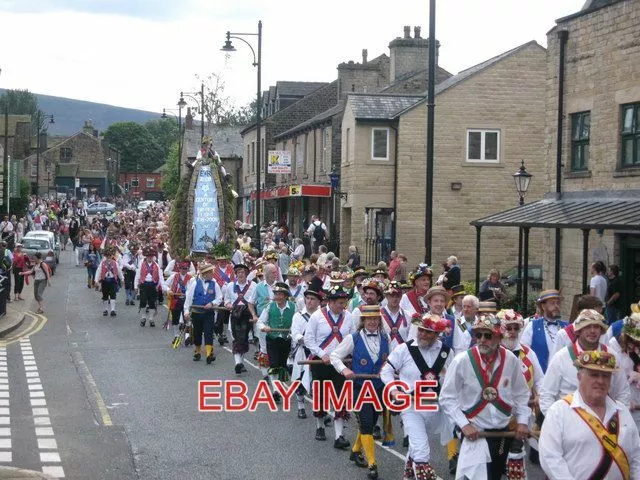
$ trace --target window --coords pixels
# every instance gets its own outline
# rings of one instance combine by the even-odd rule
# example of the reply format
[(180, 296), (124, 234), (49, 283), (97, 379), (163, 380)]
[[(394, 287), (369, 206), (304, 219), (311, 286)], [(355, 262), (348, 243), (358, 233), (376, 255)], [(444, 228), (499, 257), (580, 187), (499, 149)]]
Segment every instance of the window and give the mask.
[(146, 188), (155, 188), (155, 179), (153, 178), (146, 178)]
[(621, 164), (622, 168), (640, 166), (640, 104), (624, 105), (622, 109), (621, 156)]
[(386, 128), (383, 129), (379, 128), (373, 128), (372, 131), (372, 159), (377, 160), (388, 160), (389, 156), (388, 147), (388, 138), (389, 130)]
[(251, 173), (255, 173), (255, 142), (252, 142), (251, 145)]
[(571, 171), (582, 171), (588, 169), (589, 151), (590, 123), (590, 112), (579, 112), (571, 115), (572, 134), (571, 141)]
[(329, 154), (328, 150), (329, 140), (329, 129), (325, 127), (322, 131), (321, 159), (321, 171), (326, 173), (326, 167), (328, 155)]
[(139, 185), (139, 180), (136, 178), (131, 181), (131, 185), (132, 187), (136, 187), (136, 189)]
[(471, 129), (467, 131), (467, 162), (488, 162), (495, 163), (499, 162), (500, 130), (489, 130)]
[(31, 160), (30, 163), (30, 176), (32, 177), (36, 177), (37, 175), (37, 167), (36, 160)]
[(60, 150), (60, 163), (70, 163), (72, 160), (72, 149), (67, 147), (61, 147)]

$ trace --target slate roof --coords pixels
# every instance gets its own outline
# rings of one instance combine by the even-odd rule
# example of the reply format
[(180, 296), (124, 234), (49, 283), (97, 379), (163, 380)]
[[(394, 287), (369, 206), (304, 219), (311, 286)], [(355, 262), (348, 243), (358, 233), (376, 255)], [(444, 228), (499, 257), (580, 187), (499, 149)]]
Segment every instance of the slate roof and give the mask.
[[(425, 92), (428, 86), (428, 69), (424, 69), (419, 71), (410, 73), (399, 78), (392, 84), (382, 89), (379, 93), (387, 93), (408, 94), (421, 93)], [(436, 70), (435, 84), (438, 85), (440, 83), (453, 76), (451, 73), (438, 66)]]
[(555, 21), (557, 23), (561, 23), (565, 21), (580, 17), (609, 6), (627, 0), (586, 0), (581, 10), (575, 13), (561, 18)]
[(331, 108), (288, 130), (274, 137), (275, 142), (276, 141), (282, 138), (288, 137), (297, 132), (302, 131), (329, 120), (333, 116), (341, 113), (344, 109), (344, 104), (342, 103)]
[(358, 94), (349, 94), (349, 101), (356, 120), (391, 120), (400, 112), (414, 105), (423, 99), (423, 95)]
[(281, 96), (298, 96), (303, 97), (324, 86), (328, 85), (328, 82), (307, 82), (285, 81), (277, 81), (276, 84), (277, 94)]

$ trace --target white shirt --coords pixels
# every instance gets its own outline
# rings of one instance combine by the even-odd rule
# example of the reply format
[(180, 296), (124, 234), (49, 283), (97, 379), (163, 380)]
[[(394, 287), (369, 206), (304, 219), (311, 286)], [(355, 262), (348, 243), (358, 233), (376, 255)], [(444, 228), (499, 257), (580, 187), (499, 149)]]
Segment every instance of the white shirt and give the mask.
[[(112, 259), (108, 259), (104, 258), (100, 263), (96, 271), (94, 278), (95, 282), (99, 282), (104, 279), (109, 279), (114, 278), (119, 279), (121, 283), (124, 283), (124, 278), (121, 270), (119, 265), (117, 261)], [(115, 268), (115, 272), (111, 272), (107, 269), (103, 279), (102, 272), (102, 268), (106, 261), (112, 261)]]
[[(163, 290), (165, 293), (171, 291), (173, 286), (173, 283), (177, 275), (182, 281), (183, 286), (185, 283), (186, 275), (182, 275), (179, 273), (172, 273), (163, 283), (162, 281), (162, 286)], [(193, 277), (192, 275), (189, 280), (186, 284), (187, 287)], [(178, 292), (173, 292), (176, 293)]]
[[(323, 348), (319, 347), (332, 332), (332, 329), (327, 321), (323, 312), (327, 312), (333, 322), (337, 321), (339, 317), (330, 311), (327, 307), (323, 307), (315, 312), (310, 318), (304, 336), (304, 343), (311, 353), (319, 358), (329, 354), (338, 346), (339, 342), (335, 337), (331, 339), (330, 343)], [(343, 339), (347, 336), (355, 331), (351, 318), (351, 314), (346, 310), (341, 313), (344, 317), (339, 331)]]
[[(530, 347), (526, 356), (531, 362), (533, 369), (533, 387), (537, 393), (538, 391), (539, 393), (542, 382), (544, 378), (544, 374), (536, 354)], [(518, 351), (522, 351), (523, 347), (519, 342), (512, 351), (512, 353), (517, 350)], [(521, 361), (523, 376), (527, 369), (526, 365), (522, 361), (519, 356), (517, 358)]]
[(460, 317), (456, 317), (453, 323), (454, 325), (453, 345), (454, 355), (464, 351), (468, 350), (470, 347), (472, 339), (469, 330), (470, 326), (466, 322), (465, 318), (462, 314)]
[(249, 284), (249, 287), (247, 291), (244, 295), (244, 299), (248, 303), (255, 304), (256, 298), (255, 299), (256, 288), (256, 284), (253, 282), (246, 282), (241, 284), (236, 281), (226, 284), (223, 289), (223, 295), (225, 304), (230, 304), (233, 306), (234, 302), (237, 300), (238, 296), (235, 290), (235, 285), (238, 285), (240, 291), (243, 291), (247, 284)]
[[(419, 369), (409, 351), (407, 343), (400, 345), (392, 351), (382, 368), (380, 374), (382, 380), (386, 385), (395, 380), (394, 372), (398, 371), (399, 380), (408, 384), (410, 388), (411, 392), (415, 391), (415, 383), (421, 379), (421, 374)], [(418, 347), (421, 354), (428, 366), (432, 368), (440, 353), (443, 344), (440, 340), (436, 340), (430, 347), (424, 348)], [(453, 360), (454, 356), (452, 352), (450, 352), (440, 373), (440, 382), (442, 383), (447, 370)], [(390, 391), (397, 391), (398, 387), (393, 387)]]
[(183, 311), (188, 314), (193, 303), (193, 299), (196, 285), (198, 281), (203, 282), (203, 289), (206, 291), (212, 288), (215, 292), (215, 299), (211, 303), (219, 306), (223, 300), (223, 296), (221, 290), (214, 278), (209, 281), (206, 281), (198, 277), (191, 279), (188, 285), (185, 296), (185, 301)]
[(299, 282), (294, 288), (290, 285), (288, 279), (285, 283), (289, 285), (290, 291), (290, 296), (292, 300), (296, 305), (296, 310), (301, 311), (305, 307), (304, 298), (304, 292), (306, 291), (307, 287), (304, 282)]
[[(416, 310), (411, 302), (408, 297), (406, 292), (402, 297), (400, 304), (400, 308), (402, 308), (409, 316), (409, 320), (416, 312)], [(427, 304), (423, 297), (418, 297), (418, 300), (423, 308), (424, 309), (428, 308)]]
[[(573, 409), (580, 407), (595, 416), (595, 412), (583, 401), (579, 391), (574, 391), (571, 406), (564, 400), (558, 400), (548, 410), (542, 427), (539, 445), (541, 466), (550, 480), (582, 480), (590, 477), (601, 460), (603, 447), (589, 426)], [(607, 396), (604, 424), (607, 424), (617, 410), (619, 417), (619, 428), (618, 443), (625, 452), (629, 461), (632, 480), (640, 479), (640, 437), (636, 426), (627, 408)], [(623, 478), (616, 463), (612, 462), (610, 469), (607, 473), (606, 480), (619, 480)]]
[[(569, 352), (569, 347), (566, 347), (556, 353), (549, 363), (545, 376), (539, 391), (539, 404), (541, 412), (546, 415), (547, 411), (554, 402), (568, 394), (574, 392), (578, 387), (577, 369), (574, 365)], [(610, 396), (615, 400), (619, 401), (627, 407), (630, 403), (630, 390), (624, 372), (619, 371), (612, 374), (611, 383)], [(576, 345), (579, 355), (584, 351), (577, 341)], [(620, 361), (616, 354), (612, 352), (616, 359), (616, 364)], [(598, 350), (602, 349), (600, 344)]]
[(304, 317), (306, 316), (310, 317), (305, 307), (305, 309), (295, 313), (292, 322), (291, 331), (292, 345), (292, 349), (296, 345), (300, 343), (300, 339), (304, 345), (304, 336), (306, 328), (307, 328), (308, 320), (309, 319)]
[(140, 279), (142, 268), (143, 263), (149, 263), (145, 260), (140, 262), (136, 271), (136, 275), (134, 281), (134, 285), (136, 289), (140, 283), (149, 282), (153, 282), (153, 275), (152, 277), (153, 268), (154, 263), (158, 269), (158, 273), (159, 283), (163, 281), (162, 271), (156, 262), (152, 262), (148, 268), (148, 272), (144, 279)]
[(598, 274), (591, 277), (590, 282), (590, 289), (594, 288), (594, 294), (604, 305), (605, 303), (606, 292), (608, 287), (607, 280), (602, 275)]
[(140, 263), (140, 259), (139, 255), (134, 255), (128, 252), (120, 257), (120, 263), (122, 268), (126, 270), (130, 270), (131, 271), (136, 272), (137, 269)]
[(398, 328), (398, 334), (403, 339), (403, 343), (399, 343), (398, 340), (391, 335), (391, 328), (383, 315), (382, 320), (382, 325), (384, 330), (390, 337), (390, 351), (392, 351), (400, 345), (408, 340), (409, 331), (411, 324), (411, 317), (400, 308), (394, 313), (390, 312), (387, 306), (380, 308), (386, 312), (394, 325), (398, 321), (398, 317), (402, 314), (405, 320), (401, 322)]
[[(171, 259), (168, 263), (166, 267), (163, 272), (165, 277), (170, 275), (175, 272), (175, 264), (176, 260), (175, 259)], [(191, 275), (195, 275), (196, 271), (192, 262), (189, 262), (189, 272)]]
[[(543, 318), (546, 343), (549, 353), (548, 359), (551, 359), (553, 354), (556, 350), (555, 344), (558, 333), (562, 328), (559, 323), (554, 325), (547, 322), (546, 318)], [(520, 343), (531, 347), (533, 332), (533, 321), (529, 321), (526, 325), (520, 337)], [(540, 352), (535, 353), (539, 356)]]
[[(567, 331), (568, 326), (559, 331), (556, 337), (553, 352), (550, 348), (549, 353), (549, 359), (551, 359), (555, 353), (565, 347), (572, 345), (573, 343), (568, 334)], [(607, 344), (610, 337), (605, 332), (600, 339), (600, 343)]]
[[(440, 406), (448, 417), (461, 428), (471, 423), (479, 429), (499, 429), (504, 428), (508, 425), (511, 415), (505, 415), (492, 404), (488, 404), (475, 416), (470, 421), (463, 412), (474, 406), (481, 399), (482, 388), (475, 374), (467, 352), (460, 352), (451, 362), (440, 393)], [(530, 396), (530, 392), (521, 371), (521, 361), (505, 348), (505, 355), (503, 372), (497, 388), (499, 396), (502, 400), (513, 408), (511, 414), (515, 416), (519, 424), (528, 424), (531, 413), (528, 403)], [(500, 362), (495, 360), (492, 372), (498, 368)]]
[[(345, 358), (353, 353), (355, 346), (352, 334), (348, 335), (330, 354), (330, 360), (332, 365), (338, 373), (342, 373), (347, 368), (343, 362)], [(381, 333), (377, 331), (375, 332), (369, 332), (363, 328), (358, 333), (362, 339), (371, 359), (373, 363), (377, 362), (380, 354), (381, 342)], [(367, 334), (372, 334), (376, 336), (370, 336)]]

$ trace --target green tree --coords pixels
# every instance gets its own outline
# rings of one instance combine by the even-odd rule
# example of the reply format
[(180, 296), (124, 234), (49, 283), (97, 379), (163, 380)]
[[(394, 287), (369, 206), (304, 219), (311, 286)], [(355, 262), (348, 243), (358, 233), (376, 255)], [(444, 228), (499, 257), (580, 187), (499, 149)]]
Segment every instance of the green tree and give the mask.
[(0, 97), (0, 112), (5, 113), (5, 107), (8, 106), (8, 113), (13, 114), (20, 115), (24, 114), (29, 115), (35, 115), (38, 110), (38, 101), (34, 94), (33, 94), (27, 90), (14, 89), (12, 90), (6, 90)]
[(179, 152), (178, 143), (176, 142), (170, 147), (162, 177), (162, 189), (166, 199), (173, 199), (177, 193), (179, 182), (178, 174)]
[(160, 119), (147, 121), (144, 125), (145, 127), (156, 141), (164, 153), (164, 158), (167, 158), (172, 146), (178, 139), (178, 129), (177, 122), (173, 119), (169, 118)]
[(118, 122), (109, 126), (104, 135), (106, 140), (120, 151), (121, 167), (121, 171), (127, 172), (144, 171), (153, 171), (165, 163), (166, 154), (161, 147), (156, 139), (145, 126), (134, 122)]
[[(227, 126), (247, 125), (255, 119), (256, 105), (255, 100), (243, 107), (237, 109), (229, 97), (225, 95), (225, 83), (222, 76), (215, 73), (211, 73), (203, 80), (196, 74), (196, 78), (204, 84), (204, 113), (205, 121), (209, 124), (213, 124)], [(201, 114), (200, 106), (196, 104), (193, 109), (197, 119)], [(185, 101), (189, 101), (190, 97), (185, 97)]]
[(29, 196), (31, 192), (31, 185), (28, 180), (21, 176), (20, 181), (20, 198), (11, 198), (10, 207), (11, 213), (16, 215), (19, 218), (24, 215), (28, 206), (29, 200)]

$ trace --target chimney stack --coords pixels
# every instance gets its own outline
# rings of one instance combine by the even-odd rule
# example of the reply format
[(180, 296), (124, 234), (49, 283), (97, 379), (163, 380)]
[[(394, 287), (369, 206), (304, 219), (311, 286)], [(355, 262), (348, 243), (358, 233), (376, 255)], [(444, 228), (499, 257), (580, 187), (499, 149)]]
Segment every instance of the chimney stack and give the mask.
[(414, 29), (414, 37), (415, 39), (419, 39), (422, 38), (421, 35), (421, 27), (419, 26), (415, 26)]
[(407, 39), (411, 38), (410, 33), (410, 26), (404, 26), (404, 38)]
[(368, 52), (367, 49), (363, 49), (362, 52), (362, 62), (363, 64), (367, 63)]

